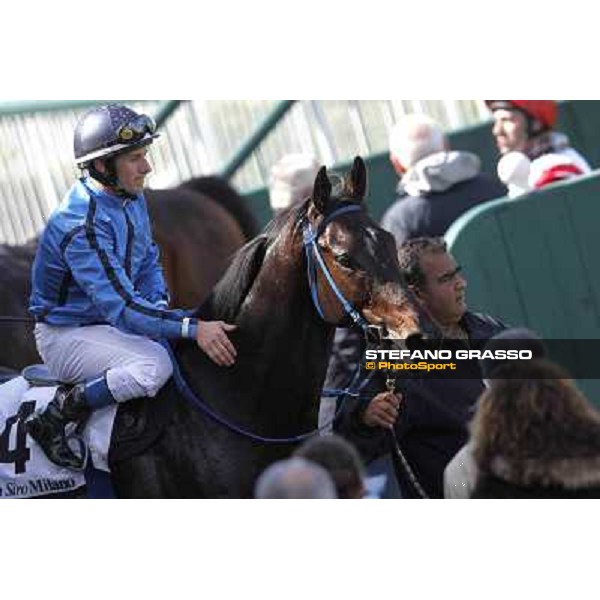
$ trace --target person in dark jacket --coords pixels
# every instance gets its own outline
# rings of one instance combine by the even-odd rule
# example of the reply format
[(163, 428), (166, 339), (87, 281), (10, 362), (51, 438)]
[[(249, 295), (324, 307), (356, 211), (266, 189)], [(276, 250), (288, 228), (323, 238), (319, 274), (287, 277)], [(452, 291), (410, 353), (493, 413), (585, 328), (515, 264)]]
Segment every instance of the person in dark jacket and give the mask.
[[(334, 430), (356, 446), (367, 464), (384, 456), (394, 456), (394, 469), (402, 497), (413, 498), (422, 495), (405, 468), (398, 462), (390, 429), (394, 432), (398, 444), (425, 495), (436, 498), (443, 498), (443, 474), (445, 466), (468, 439), (467, 424), (472, 418), (476, 402), (484, 387), (480, 377), (465, 379), (436, 379), (429, 376), (412, 376), (398, 381), (401, 394), (386, 391), (385, 373), (376, 370), (373, 377), (359, 399), (346, 399), (334, 424)], [(472, 349), (482, 348), (486, 341), (506, 327), (501, 322), (489, 316), (468, 312), (465, 299), (466, 283), (454, 259), (448, 252), (444, 240), (437, 238), (419, 238), (407, 242), (400, 247), (398, 254), (400, 265), (407, 282), (437, 327), (440, 342), (451, 340)], [(327, 388), (342, 388), (347, 386), (364, 354), (365, 344), (359, 333), (349, 330), (338, 330), (326, 383)]]
[(412, 114), (405, 117), (391, 130), (389, 138), (390, 160), (401, 179), (398, 188), (398, 198), (382, 217), (382, 226), (393, 234), (399, 247), (406, 240), (418, 237), (442, 236), (457, 218), (472, 207), (489, 200), (505, 196), (508, 191), (499, 180), (481, 172), (481, 161), (474, 153), (449, 150), (447, 139), (438, 123), (426, 115)]
[(482, 396), (472, 426), (472, 446), (478, 474), (472, 498), (600, 498), (600, 413), (576, 387), (568, 374), (559, 366), (546, 359), (535, 359), (530, 362), (511, 362), (497, 370), (494, 381)]

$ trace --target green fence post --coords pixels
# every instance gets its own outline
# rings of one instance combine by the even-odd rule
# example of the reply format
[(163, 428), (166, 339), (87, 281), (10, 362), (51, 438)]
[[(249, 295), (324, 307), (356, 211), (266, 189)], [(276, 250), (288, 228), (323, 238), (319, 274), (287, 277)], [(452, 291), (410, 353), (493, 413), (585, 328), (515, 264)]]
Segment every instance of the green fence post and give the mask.
[(281, 120), (293, 105), (296, 101), (292, 100), (290, 101), (281, 101), (257, 128), (249, 138), (240, 148), (228, 164), (221, 170), (221, 176), (226, 179), (230, 179), (274, 128), (277, 123)]
[(175, 111), (183, 101), (177, 100), (170, 100), (162, 103), (158, 108), (155, 114), (154, 119), (158, 128), (160, 128), (164, 123)]

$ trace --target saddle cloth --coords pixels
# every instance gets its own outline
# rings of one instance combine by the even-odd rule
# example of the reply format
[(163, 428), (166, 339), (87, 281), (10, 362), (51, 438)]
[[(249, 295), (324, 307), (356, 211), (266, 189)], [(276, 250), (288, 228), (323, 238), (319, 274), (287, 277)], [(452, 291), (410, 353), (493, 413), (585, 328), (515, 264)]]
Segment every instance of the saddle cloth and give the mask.
[[(0, 498), (21, 498), (41, 496), (59, 492), (69, 492), (86, 484), (83, 472), (78, 472), (60, 467), (50, 462), (39, 447), (26, 433), (24, 424), (25, 420), (32, 412), (44, 409), (54, 396), (57, 387), (31, 387), (26, 379), (20, 376), (0, 386)], [(97, 469), (108, 471), (108, 453), (117, 406), (110, 406), (93, 412), (86, 426), (82, 437), (89, 449), (89, 458)]]

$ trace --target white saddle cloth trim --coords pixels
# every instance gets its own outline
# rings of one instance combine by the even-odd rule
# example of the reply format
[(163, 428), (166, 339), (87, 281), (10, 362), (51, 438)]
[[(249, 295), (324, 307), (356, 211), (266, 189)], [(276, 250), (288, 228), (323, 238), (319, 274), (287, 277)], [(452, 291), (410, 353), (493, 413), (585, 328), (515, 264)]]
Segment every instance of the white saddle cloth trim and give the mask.
[[(26, 462), (24, 472), (16, 473), (16, 465), (12, 462), (0, 463), (0, 498), (16, 498), (33, 497), (61, 491), (69, 491), (85, 485), (85, 481), (83, 473), (59, 467), (48, 460), (35, 441), (27, 435), (25, 443), (30, 452), (29, 458)], [(6, 430), (6, 420), (17, 414), (22, 403), (26, 401), (35, 401), (35, 411), (43, 410), (54, 396), (57, 387), (31, 387), (23, 377), (18, 377), (0, 386), (0, 435)], [(96, 468), (108, 471), (108, 453), (113, 425), (117, 407), (113, 405), (93, 412), (82, 437), (88, 446), (91, 460)], [(2, 460), (2, 450), (12, 451), (16, 446), (18, 422), (13, 424), (8, 437), (8, 448), (0, 449), (0, 460)]]

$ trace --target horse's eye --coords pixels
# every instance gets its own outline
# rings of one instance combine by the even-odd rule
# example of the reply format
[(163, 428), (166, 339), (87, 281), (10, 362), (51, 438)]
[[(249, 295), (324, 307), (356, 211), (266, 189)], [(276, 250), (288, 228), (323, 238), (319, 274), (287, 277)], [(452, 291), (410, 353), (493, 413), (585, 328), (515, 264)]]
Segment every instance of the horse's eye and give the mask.
[(350, 256), (346, 253), (341, 253), (343, 254), (336, 255), (335, 259), (337, 263), (343, 267), (348, 269), (352, 268), (352, 260)]

